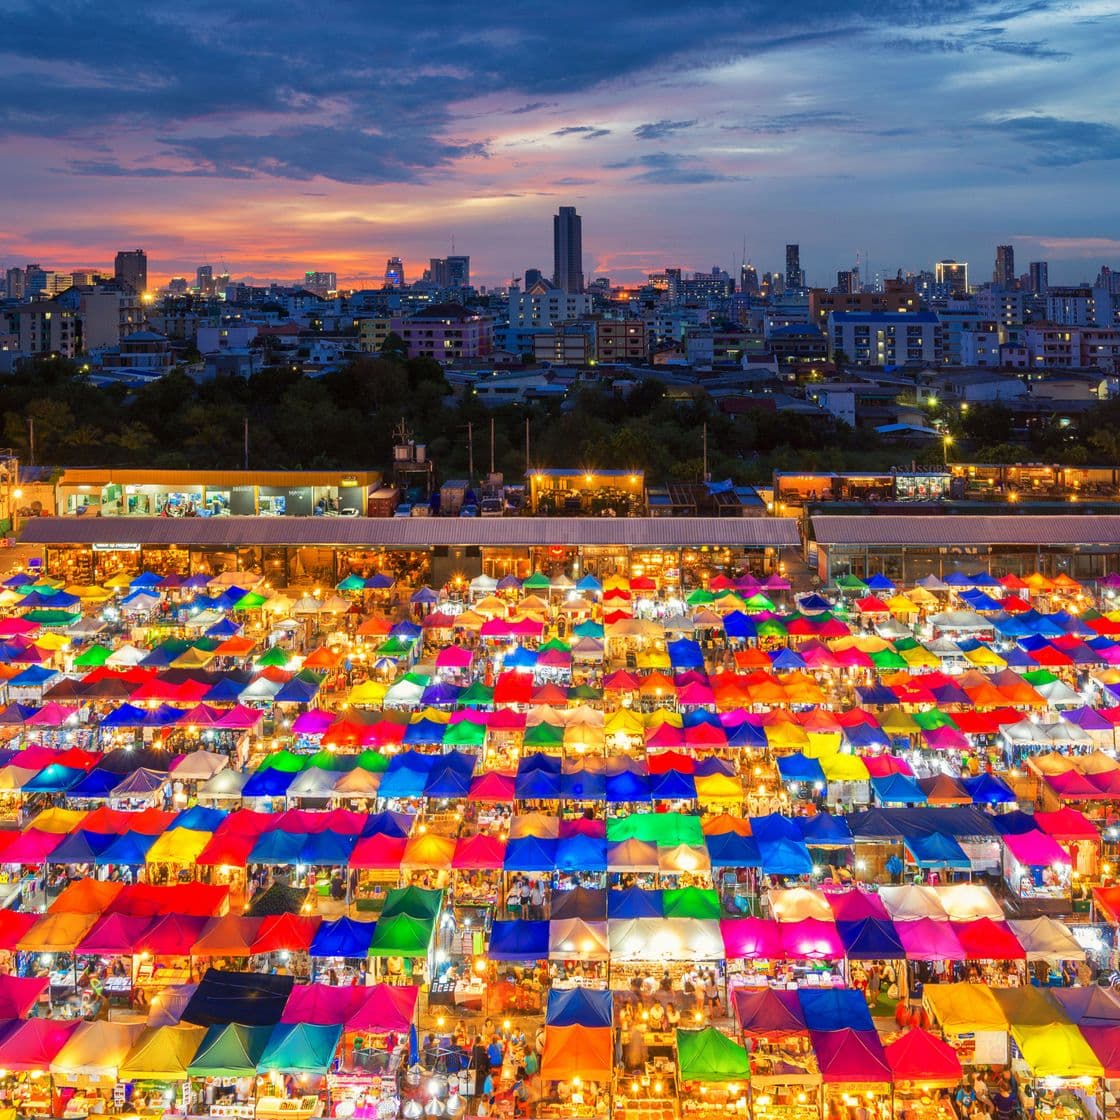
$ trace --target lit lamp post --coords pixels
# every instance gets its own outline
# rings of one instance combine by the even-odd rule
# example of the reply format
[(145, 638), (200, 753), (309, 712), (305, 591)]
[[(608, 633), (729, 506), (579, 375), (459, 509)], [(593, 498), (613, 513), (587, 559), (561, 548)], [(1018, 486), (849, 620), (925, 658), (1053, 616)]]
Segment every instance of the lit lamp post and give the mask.
[(949, 434), (945, 434), (942, 439), (943, 449), (943, 461), (944, 465), (948, 466), (948, 450), (953, 441), (953, 437)]

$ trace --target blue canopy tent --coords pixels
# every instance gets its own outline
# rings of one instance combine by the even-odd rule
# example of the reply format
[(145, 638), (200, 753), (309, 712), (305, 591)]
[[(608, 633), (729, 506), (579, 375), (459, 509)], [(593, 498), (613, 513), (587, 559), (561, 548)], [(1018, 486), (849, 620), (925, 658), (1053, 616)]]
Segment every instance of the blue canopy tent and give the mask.
[(349, 917), (342, 917), (332, 921), (324, 921), (316, 932), (309, 950), (310, 956), (320, 958), (328, 957), (351, 958), (359, 959), (367, 956), (376, 923), (357, 921)]
[(799, 821), (805, 845), (817, 847), (846, 847), (854, 845), (854, 839), (846, 817), (824, 812), (803, 818)]
[(850, 960), (906, 960), (906, 952), (891, 921), (873, 917), (860, 920), (837, 922), (837, 929), (845, 948), (845, 955)]
[(540, 872), (550, 872), (555, 870), (558, 840), (552, 839), (544, 839), (536, 837), (521, 837), (508, 841), (503, 866), (505, 871)]
[[(648, 775), (627, 771), (615, 774), (607, 774), (605, 782), (605, 796), (608, 803), (614, 804), (630, 802), (648, 802), (651, 798), (651, 781)], [(696, 789), (693, 784), (693, 796)]]
[(602, 801), (606, 799), (606, 778), (604, 773), (586, 768), (580, 768), (562, 772), (560, 779), (560, 796), (568, 800), (579, 801)]
[(663, 892), (659, 890), (647, 890), (636, 886), (627, 889), (607, 891), (607, 913), (610, 920), (617, 920), (643, 918), (663, 918)]
[(820, 783), (822, 788), (826, 781), (824, 772), (818, 759), (806, 757), (802, 752), (791, 754), (777, 758), (777, 767), (783, 782), (793, 782)]
[[(43, 769), (22, 786), (22, 793), (65, 793), (77, 786), (87, 774), (85, 770), (65, 766), (57, 763), (52, 763)], [(114, 780), (114, 785), (119, 782), (119, 775)]]
[(291, 833), (277, 828), (261, 834), (256, 840), (247, 860), (248, 864), (293, 865), (299, 861), (299, 857), (306, 835), (302, 833)]
[[(696, 798), (696, 791), (695, 780), (691, 774), (683, 774), (675, 770), (668, 770), (662, 774), (651, 776), (649, 780), (650, 785), (649, 796), (651, 800), (691, 800)], [(610, 791), (608, 787), (608, 800)]]
[(761, 867), (761, 857), (758, 843), (752, 836), (743, 836), (735, 832), (707, 836), (706, 841), (711, 867)]
[(465, 752), (451, 751), (437, 757), (436, 763), (429, 772), (424, 792), (428, 798), (465, 798), (469, 792), (476, 761), (476, 755)]
[(757, 628), (755, 622), (748, 615), (736, 609), (723, 617), (723, 624), (726, 637), (730, 639), (743, 640), (753, 639), (757, 637)]
[(388, 767), (382, 775), (378, 791), (378, 798), (410, 798), (419, 797), (424, 794), (429, 775), (440, 756), (424, 755), (412, 750), (408, 750), (391, 758)]
[(804, 1019), (809, 1030), (832, 1031), (848, 1028), (859, 1030), (875, 1030), (864, 993), (855, 989), (830, 988), (824, 989), (800, 988), (797, 993)]
[(528, 961), (547, 960), (549, 953), (549, 921), (495, 920), (492, 924), (488, 958), (492, 960), (517, 961)]
[(745, 720), (728, 729), (728, 746), (740, 748), (761, 749), (767, 749), (768, 743), (764, 729), (749, 721)]
[(120, 782), (120, 775), (97, 767), (85, 774), (79, 782), (68, 790), (68, 796), (74, 799), (107, 799), (112, 791)]
[(171, 827), (177, 828), (181, 827), (199, 831), (216, 831), (229, 814), (225, 810), (205, 807), (201, 805), (195, 805), (178, 813)]
[(560, 798), (561, 783), (560, 779), (562, 764), (559, 758), (538, 753), (523, 757), (520, 761), (515, 779), (515, 797), (520, 800), (543, 799), (551, 800)]
[(558, 839), (555, 854), (555, 866), (557, 870), (597, 872), (605, 871), (607, 867), (607, 844), (605, 838), (592, 837), (580, 834)]
[(242, 798), (253, 798), (257, 797), (272, 798), (283, 797), (297, 776), (296, 772), (285, 771), (274, 768), (269, 768), (264, 770), (259, 770), (250, 776), (241, 791)]
[(806, 847), (804, 843), (787, 839), (759, 840), (758, 844), (762, 869), (768, 875), (788, 877), (808, 876), (812, 873), (813, 864)]
[(803, 836), (799, 820), (776, 813), (751, 818), (751, 836), (759, 842), (766, 841), (788, 840), (800, 842)]
[(47, 862), (63, 864), (92, 864), (97, 862), (98, 855), (112, 844), (116, 838), (114, 835), (97, 833), (84, 830), (80, 830), (65, 837), (49, 856)]
[(545, 1021), (547, 1026), (563, 1027), (570, 1026), (599, 1027), (611, 1028), (613, 1024), (613, 998), (611, 990), (594, 990), (582, 988), (575, 988), (567, 990), (553, 990), (549, 992)]
[(361, 836), (382, 835), (400, 838), (409, 836), (415, 818), (407, 814), (385, 810), (370, 815), (362, 829)]
[(687, 669), (704, 669), (704, 655), (698, 643), (691, 639), (682, 638), (667, 643), (667, 651), (674, 670)]
[(403, 739), (404, 746), (413, 746), (436, 745), (441, 744), (448, 724), (425, 717), (415, 723), (411, 723), (406, 727)]
[(158, 837), (139, 833), (131, 830), (121, 835), (114, 837), (109, 845), (101, 851), (95, 862), (99, 866), (119, 865), (128, 866), (140, 866), (146, 863), (147, 853)]
[(935, 833), (921, 836), (908, 836), (904, 838), (904, 844), (912, 860), (919, 868), (938, 868), (942, 867), (968, 870), (971, 865), (967, 855), (954, 837), (946, 835)]
[(898, 773), (870, 779), (872, 790), (877, 800), (882, 804), (902, 804), (907, 805), (926, 804), (928, 799), (914, 778)]
[(984, 773), (977, 776), (962, 779), (961, 784), (971, 797), (975, 804), (1011, 804), (1017, 801), (1016, 795), (1003, 779), (993, 775)]

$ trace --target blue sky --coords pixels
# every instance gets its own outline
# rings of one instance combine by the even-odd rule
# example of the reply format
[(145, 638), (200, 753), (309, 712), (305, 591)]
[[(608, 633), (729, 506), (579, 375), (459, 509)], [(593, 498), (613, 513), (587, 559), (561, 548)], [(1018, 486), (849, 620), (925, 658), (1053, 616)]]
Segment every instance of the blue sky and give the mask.
[(1115, 75), (1120, 5), (1114, 2), (856, 0), (759, 3), (570, 2), (562, 5), (358, 2), (136, 4), (0, 0), (0, 151), (3, 155), (0, 261), (75, 267), (105, 265), (120, 246), (145, 245), (155, 277), (188, 272), (200, 262), (226, 263), (235, 275), (289, 277), (316, 267), (358, 282), (380, 277), (387, 255), (403, 255), (410, 274), (452, 246), (471, 255), (476, 280), (493, 284), (533, 266), (551, 270), (551, 213), (565, 203), (583, 213), (586, 271), (628, 283), (661, 266), (737, 268), (743, 247), (760, 269), (782, 268), (785, 241), (798, 241), (810, 283), (827, 284), (863, 249), (875, 270), (928, 267), (942, 255), (969, 260), (975, 278), (989, 275), (996, 243), (1013, 242), (1020, 272), (1031, 259), (1050, 259), (1052, 281), (1092, 278), (1101, 262), (1120, 266), (1115, 182), (1120, 162), (1120, 86)]

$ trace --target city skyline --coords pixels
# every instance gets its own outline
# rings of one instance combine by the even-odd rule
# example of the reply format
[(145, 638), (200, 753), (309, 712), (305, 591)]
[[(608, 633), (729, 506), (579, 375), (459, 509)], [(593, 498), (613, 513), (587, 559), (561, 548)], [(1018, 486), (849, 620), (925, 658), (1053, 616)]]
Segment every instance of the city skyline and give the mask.
[[(422, 4), (397, 17), (344, 6), (326, 25), (315, 9), (204, 5), (186, 21), (167, 8), (140, 24), (124, 9), (85, 4), (63, 14), (4, 0), (9, 95), (0, 117), (7, 168), (0, 262), (70, 268), (109, 265), (121, 245), (145, 245), (153, 283), (224, 261), (234, 274), (290, 278), (311, 268), (335, 270), (343, 284), (378, 278), (389, 255), (418, 262), (457, 250), (470, 255), (477, 283), (493, 286), (534, 267), (549, 270), (551, 214), (566, 204), (584, 217), (584, 273), (625, 284), (666, 266), (738, 269), (743, 246), (759, 270), (781, 270), (786, 243), (798, 243), (808, 283), (824, 285), (865, 250), (874, 272), (927, 268), (943, 256), (968, 260), (979, 276), (990, 272), (996, 244), (1014, 244), (1019, 261), (1048, 260), (1051, 283), (1076, 282), (1120, 252), (1109, 208), (1109, 180), (1120, 152), (1107, 32), (1119, 15), (1107, 2), (1004, 4), (959, 0), (930, 20), (922, 4), (903, 8), (862, 0), (843, 9), (800, 5), (796, 12), (700, 4), (666, 18), (626, 4), (549, 14), (531, 24), (500, 8), (466, 14)], [(378, 31), (370, 51), (354, 52), (355, 28)], [(49, 73), (52, 98), (40, 95)]]

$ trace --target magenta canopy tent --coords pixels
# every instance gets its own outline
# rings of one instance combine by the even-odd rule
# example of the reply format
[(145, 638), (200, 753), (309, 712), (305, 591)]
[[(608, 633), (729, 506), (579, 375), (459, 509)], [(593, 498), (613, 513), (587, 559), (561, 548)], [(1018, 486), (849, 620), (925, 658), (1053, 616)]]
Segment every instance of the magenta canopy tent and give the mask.
[(383, 1034), (393, 1031), (400, 1033), (407, 1031), (413, 1022), (419, 989), (416, 985), (399, 985), (379, 984), (363, 990), (367, 993), (366, 999), (344, 1024), (348, 1031), (363, 1031), (375, 1034)]
[(892, 1074), (876, 1031), (845, 1029), (835, 1031), (810, 1031), (811, 1042), (817, 1058), (822, 1081), (826, 1083), (891, 1083)]
[(77, 1019), (66, 1021), (38, 1018), (21, 1021), (0, 1043), (0, 1067), (12, 1071), (45, 1071), (82, 1021)]
[(725, 919), (719, 922), (727, 959), (748, 959), (777, 960), (786, 959), (787, 954), (782, 942), (781, 931), (777, 922), (770, 919), (752, 918)]
[(49, 986), (49, 976), (31, 977), (19, 977), (12, 975), (0, 975), (0, 1021), (25, 1018)]
[(1014, 856), (1018, 863), (1026, 867), (1044, 867), (1070, 863), (1070, 857), (1052, 837), (1036, 829), (1025, 833), (1008, 835), (1003, 838), (1004, 843), (1010, 853)]
[(314, 983), (310, 984), (294, 984), (281, 1016), (281, 1022), (295, 1023), (303, 1022), (324, 1026), (338, 1026), (344, 1024), (365, 1002), (369, 989), (364, 987), (340, 987)]
[(840, 891), (824, 891), (825, 898), (837, 921), (860, 921), (868, 918), (887, 919), (889, 916), (879, 895), (859, 889)]
[(845, 949), (835, 923), (813, 918), (805, 918), (797, 922), (780, 924), (779, 933), (786, 957), (790, 959), (821, 960), (839, 960), (845, 957)]
[(919, 961), (953, 960), (958, 961), (966, 959), (966, 954), (950, 923), (926, 917), (914, 921), (895, 921), (895, 930), (906, 951), (907, 960)]

